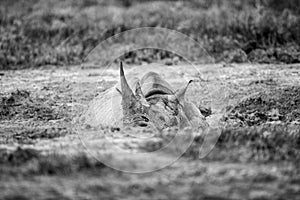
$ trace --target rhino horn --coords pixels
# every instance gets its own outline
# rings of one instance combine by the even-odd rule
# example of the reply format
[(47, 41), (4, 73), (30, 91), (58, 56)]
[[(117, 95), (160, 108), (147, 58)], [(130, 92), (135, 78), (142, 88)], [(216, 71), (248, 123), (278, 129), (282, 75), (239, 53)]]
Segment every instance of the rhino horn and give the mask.
[(140, 97), (144, 96), (142, 91), (141, 86), (139, 81), (137, 81), (136, 86), (136, 91), (135, 91), (137, 96), (141, 96)]
[(120, 62), (120, 73), (121, 89), (122, 99), (123, 109), (129, 109), (129, 108), (132, 103), (132, 102), (136, 101), (136, 99), (133, 92), (128, 84), (128, 83), (125, 76), (123, 68), (123, 64), (124, 63)]
[(136, 84), (136, 91), (135, 91), (137, 99), (143, 104), (141, 105), (147, 106), (145, 107), (149, 107), (150, 106), (145, 97), (142, 91), (141, 86), (139, 80)]
[(194, 81), (192, 80), (190, 80), (186, 86), (177, 90), (174, 95), (176, 99), (180, 102), (182, 102), (184, 99), (185, 94), (189, 85)]

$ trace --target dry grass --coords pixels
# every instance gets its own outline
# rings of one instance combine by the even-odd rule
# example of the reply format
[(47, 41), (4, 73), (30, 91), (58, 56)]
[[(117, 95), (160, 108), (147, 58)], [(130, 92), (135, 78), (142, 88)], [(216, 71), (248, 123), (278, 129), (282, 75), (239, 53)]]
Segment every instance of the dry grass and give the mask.
[[(245, 62), (250, 61), (268, 63), (280, 62), (291, 63), (299, 62), (300, 20), (297, 9), (292, 9), (294, 4), (286, 4), (284, 12), (277, 12), (276, 0), (258, 3), (242, 1), (226, 1), (222, 3), (215, 1), (190, 1), (186, 2), (176, 1), (144, 1), (140, 3), (133, 1), (111, 1), (107, 3), (103, 1), (55, 1), (34, 0), (30, 1), (1, 1), (2, 7), (0, 14), (1, 38), (1, 53), (0, 62), (3, 69), (19, 68), (40, 66), (48, 64), (59, 65), (80, 63), (85, 56), (101, 41), (117, 33), (139, 27), (161, 27), (176, 30), (188, 35), (200, 42), (217, 61), (238, 62)], [(130, 63), (140, 63), (146, 55), (155, 55), (145, 62), (152, 62), (158, 59), (174, 57), (172, 54), (159, 51), (152, 51), (143, 53), (136, 53), (125, 56)], [(135, 36), (133, 35), (127, 40), (134, 40)], [(125, 45), (121, 41), (120, 46)], [(193, 52), (197, 52), (197, 48)]]

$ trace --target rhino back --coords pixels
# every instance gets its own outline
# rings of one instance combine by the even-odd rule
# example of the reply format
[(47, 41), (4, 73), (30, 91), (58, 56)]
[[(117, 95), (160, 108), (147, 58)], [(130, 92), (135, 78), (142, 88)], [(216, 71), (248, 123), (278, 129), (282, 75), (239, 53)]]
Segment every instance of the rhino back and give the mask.
[(89, 125), (93, 127), (102, 126), (120, 126), (122, 122), (122, 119), (123, 115), (121, 103), (122, 99), (121, 96), (114, 87), (107, 90), (99, 95), (92, 101), (90, 103), (87, 110), (82, 114), (81, 118), (81, 122), (82, 122)]
[(162, 78), (160, 75), (154, 72), (148, 72), (143, 76), (141, 80), (141, 84), (142, 90), (146, 98), (147, 98), (155, 94), (174, 94), (174, 90), (170, 84), (164, 80)]

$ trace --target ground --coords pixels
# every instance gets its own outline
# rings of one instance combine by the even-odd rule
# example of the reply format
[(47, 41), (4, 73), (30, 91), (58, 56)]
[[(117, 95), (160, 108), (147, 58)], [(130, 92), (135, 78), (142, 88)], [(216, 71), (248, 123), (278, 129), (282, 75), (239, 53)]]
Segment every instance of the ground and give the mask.
[[(77, 117), (86, 109), (93, 98), (114, 85), (118, 80), (117, 66), (107, 70), (93, 66), (52, 67), (48, 66), (43, 68), (0, 72), (1, 95), (0, 120), (0, 199), (299, 199), (300, 195), (300, 124), (299, 108), (300, 102), (299, 92), (300, 84), (300, 65), (217, 64), (208, 64), (195, 66), (181, 65), (160, 68), (162, 74), (176, 89), (185, 80), (192, 79), (197, 80), (188, 91), (187, 98), (199, 105), (212, 109), (212, 115), (207, 117), (208, 124), (220, 127), (221, 135), (214, 149), (204, 159), (199, 159), (199, 148), (203, 140), (202, 136), (196, 136), (193, 143), (180, 159), (165, 168), (147, 173), (129, 173), (113, 169), (95, 159), (91, 154), (104, 155), (105, 159), (126, 169), (134, 169), (151, 165), (155, 167), (165, 159), (169, 159), (172, 153), (164, 152), (161, 157), (149, 156), (146, 160), (142, 158), (128, 158), (113, 149), (111, 142), (121, 148), (139, 152), (151, 152), (161, 147), (170, 139), (168, 134), (129, 129), (125, 130), (119, 127), (103, 127), (99, 130), (83, 126), (81, 130), (75, 128)], [(141, 68), (141, 66), (126, 66), (128, 71)], [(145, 140), (139, 136), (148, 134), (152, 136)]]

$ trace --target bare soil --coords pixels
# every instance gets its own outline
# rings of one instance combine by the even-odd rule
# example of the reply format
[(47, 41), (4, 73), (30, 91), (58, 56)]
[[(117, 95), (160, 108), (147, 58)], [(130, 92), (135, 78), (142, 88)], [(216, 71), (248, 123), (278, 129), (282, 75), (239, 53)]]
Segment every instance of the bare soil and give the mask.
[[(197, 80), (188, 91), (187, 98), (200, 105), (211, 109), (212, 113), (206, 117), (209, 124), (221, 128), (221, 134), (215, 147), (204, 159), (198, 159), (199, 149), (203, 141), (202, 136), (196, 136), (193, 143), (179, 160), (163, 169), (147, 173), (128, 173), (116, 170), (95, 159), (91, 154), (104, 155), (109, 159), (117, 162), (127, 168), (142, 167), (146, 165), (156, 166), (165, 159), (169, 159), (171, 154), (166, 153), (161, 157), (150, 156), (146, 159), (140, 158), (134, 160), (123, 157), (111, 145), (134, 152), (151, 152), (160, 148), (173, 137), (172, 132), (158, 133), (152, 130), (131, 129), (125, 130), (121, 127), (102, 127), (96, 130), (92, 127), (81, 127), (80, 132), (75, 128), (77, 116), (86, 109), (93, 98), (118, 82), (118, 67), (108, 69), (96, 68), (92, 66), (77, 66), (58, 68), (51, 66), (35, 70), (4, 71), (0, 73), (0, 191), (0, 199), (299, 199), (300, 195), (300, 79), (300, 65), (266, 65), (234, 64), (230, 65), (214, 64), (193, 67), (185, 65), (166, 67), (159, 68), (160, 72), (174, 88), (178, 88), (185, 80), (192, 79)], [(128, 72), (143, 73), (142, 66), (128, 66)]]

